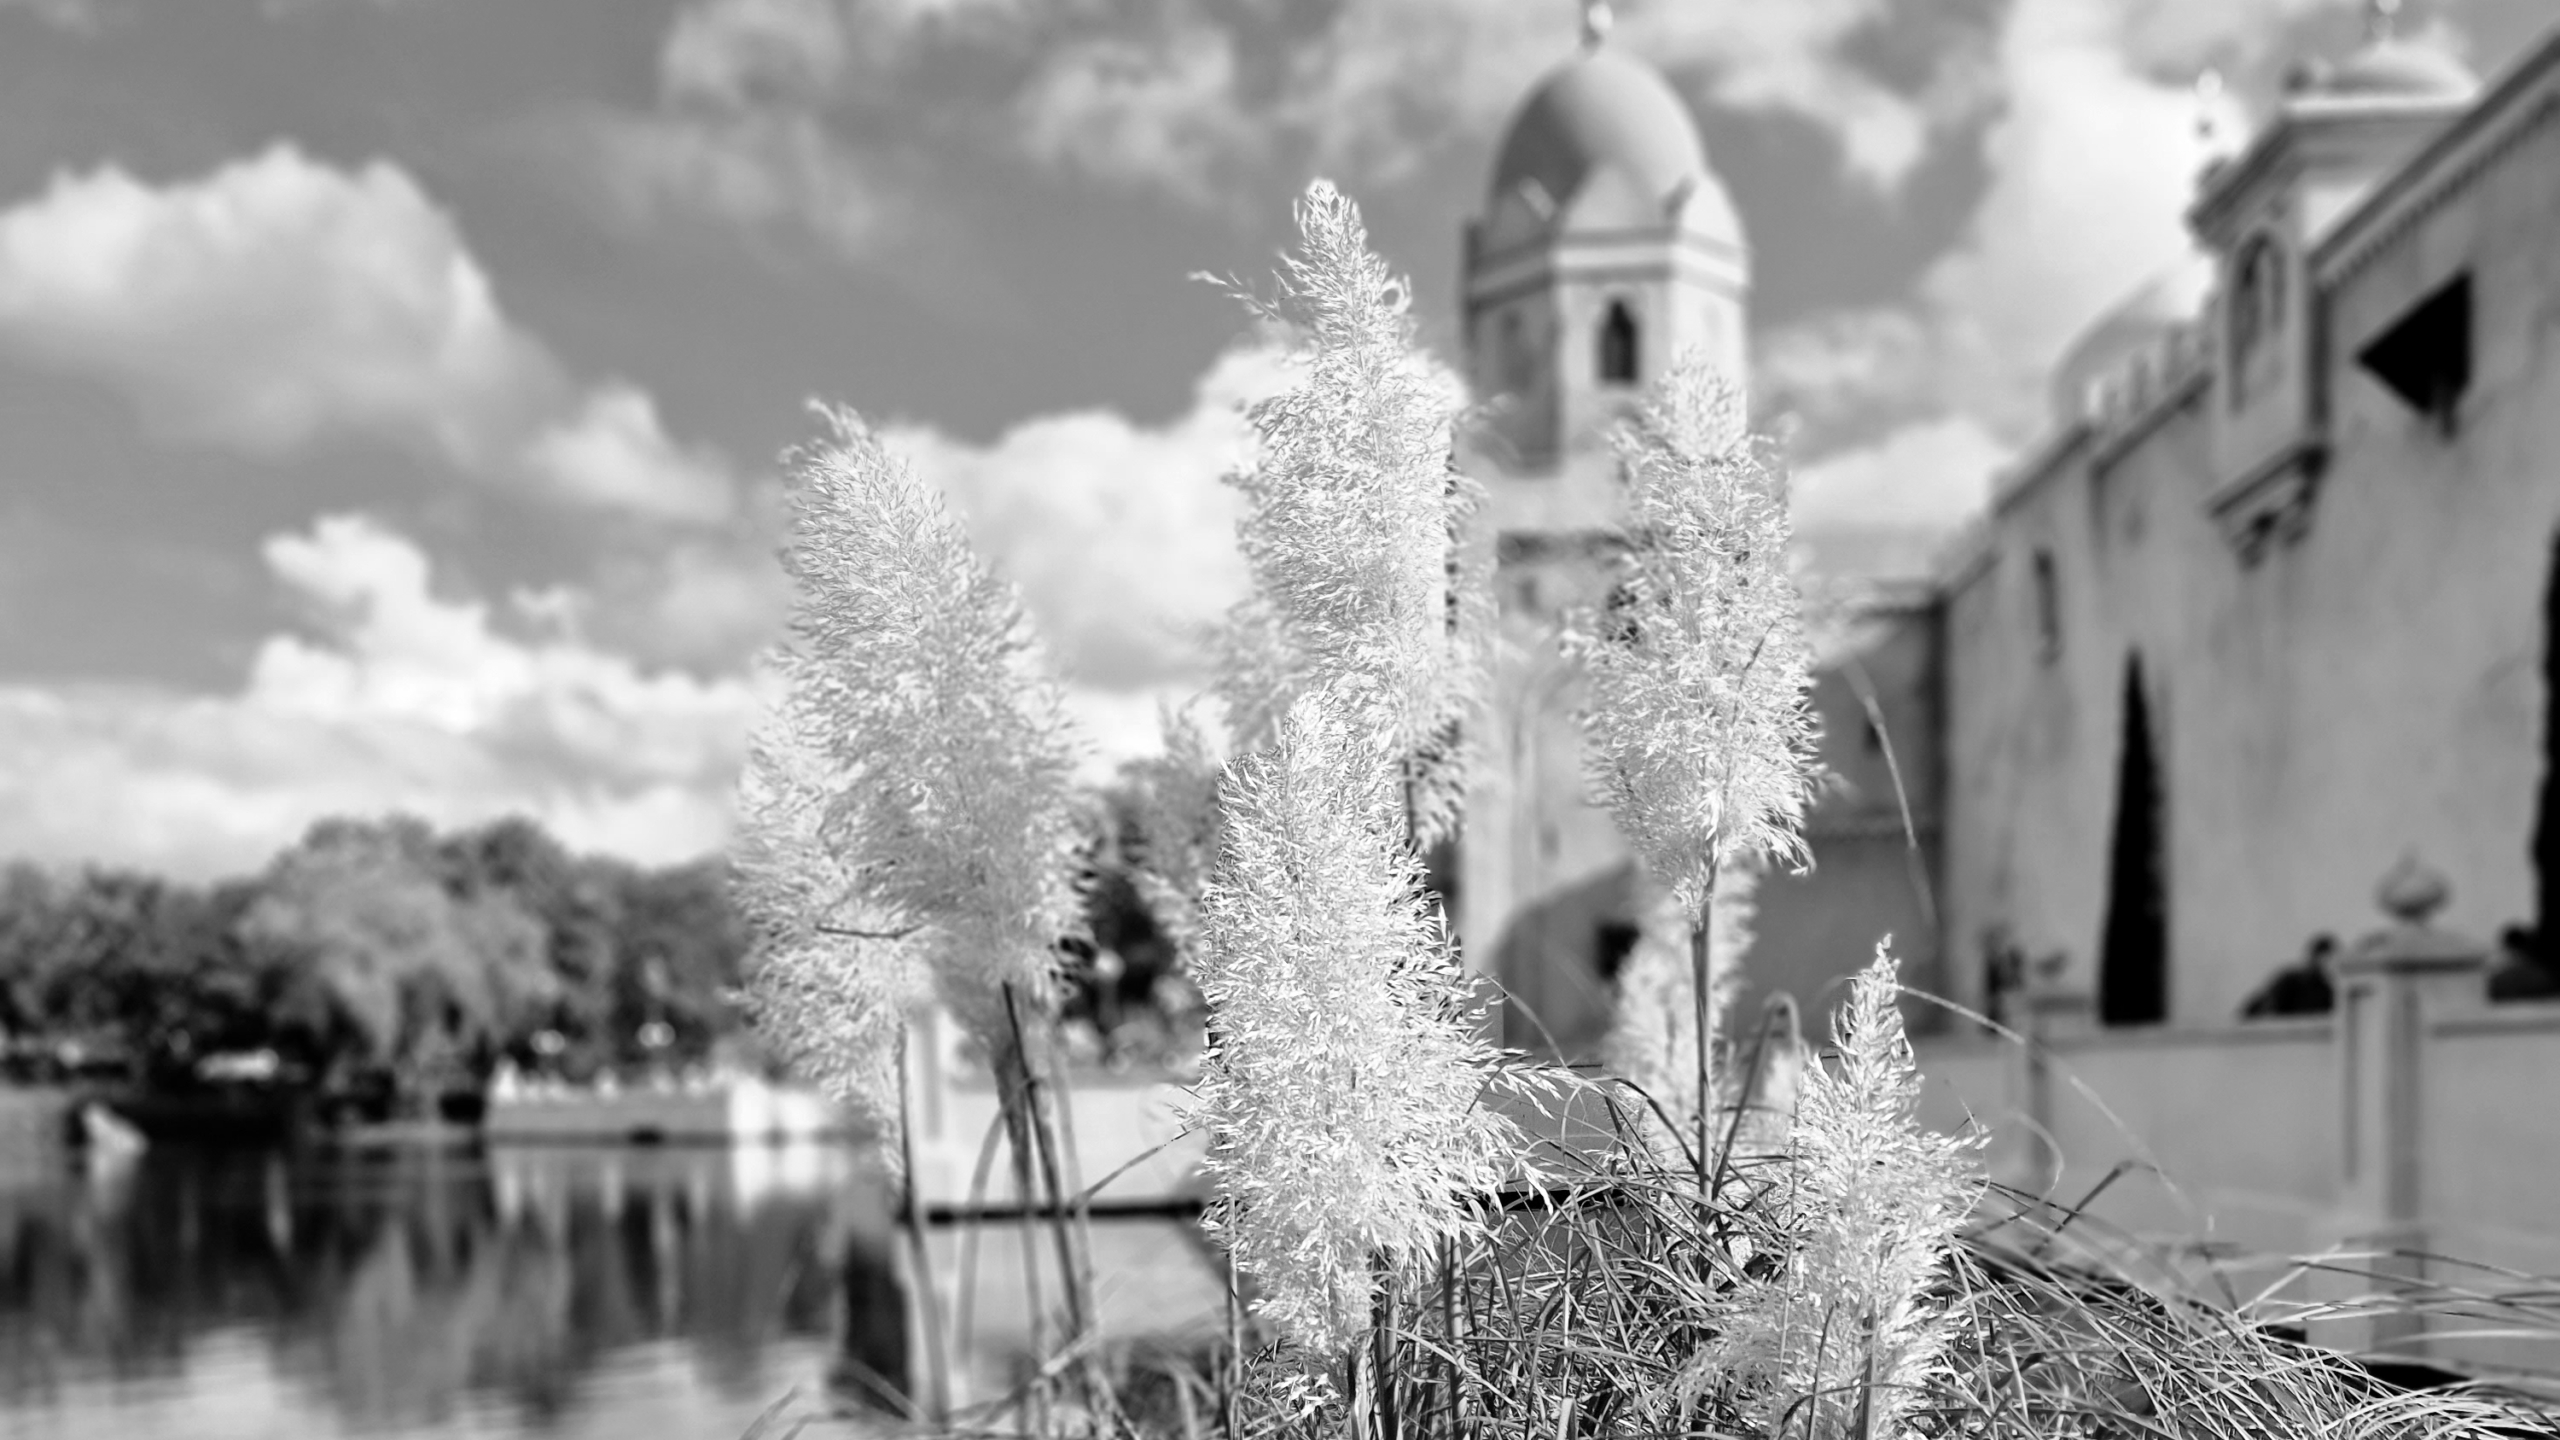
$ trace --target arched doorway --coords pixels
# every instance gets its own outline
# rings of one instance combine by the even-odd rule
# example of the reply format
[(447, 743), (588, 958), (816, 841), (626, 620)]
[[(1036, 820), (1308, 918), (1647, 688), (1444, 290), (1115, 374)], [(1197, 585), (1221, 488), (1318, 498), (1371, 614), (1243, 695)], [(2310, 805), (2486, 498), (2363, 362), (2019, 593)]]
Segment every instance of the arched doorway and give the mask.
[(2531, 850), (2535, 884), (2535, 946), (2545, 964), (2550, 964), (2554, 929), (2560, 927), (2560, 538), (2555, 536), (2545, 594), (2542, 679), (2545, 691), (2542, 743), (2542, 773)]
[(2168, 899), (2166, 877), (2164, 792), (2140, 656), (2128, 657), (2124, 687), (2116, 805), (2110, 856), (2108, 897), (2099, 957), (2098, 1016), (2106, 1025), (2140, 1025), (2164, 1022), (2168, 1013)]

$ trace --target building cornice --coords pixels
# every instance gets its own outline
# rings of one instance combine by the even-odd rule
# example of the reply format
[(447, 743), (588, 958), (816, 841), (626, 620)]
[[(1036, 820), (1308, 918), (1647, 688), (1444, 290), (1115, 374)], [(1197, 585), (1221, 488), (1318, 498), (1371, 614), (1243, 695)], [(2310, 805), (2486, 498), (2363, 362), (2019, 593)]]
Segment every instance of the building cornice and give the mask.
[(1560, 280), (1582, 283), (1677, 278), (1738, 298), (1748, 293), (1748, 271), (1694, 251), (1654, 244), (1613, 244), (1526, 250), (1468, 269), (1461, 290), (1470, 307), (1497, 303), (1547, 287)]
[(1471, 247), (1467, 258), (1469, 270), (1488, 270), (1524, 257), (1615, 245), (1665, 247), (1747, 270), (1751, 256), (1748, 247), (1705, 235), (1674, 222), (1658, 226), (1621, 227), (1573, 231), (1550, 231), (1496, 250)]
[(2211, 390), (2216, 373), (2209, 359), (2200, 359), (2162, 380), (2156, 390), (2098, 431), (2090, 461), (2093, 470), (2108, 469), (2148, 439), (2179, 412), (2194, 409)]
[(2476, 102), (2429, 96), (2416, 97), (2299, 95), (2284, 101), (2274, 122), (2236, 158), (2207, 169), (2186, 218), (2191, 232), (2209, 243), (2226, 238), (2252, 197), (2284, 182), (2284, 171), (2359, 142), (2348, 137), (2422, 125), (2446, 126), (2474, 108)]
[(2025, 459), (1995, 478), (1989, 513), (1996, 519), (2008, 514), (2070, 465), (2094, 441), (2095, 427), (2085, 419), (2075, 418), (2060, 430), (2044, 439)]
[(2485, 96), (2461, 113), (2344, 215), (2315, 248), (2311, 260), (2316, 281), (2325, 288), (2352, 278), (2425, 218), (2469, 189), (2486, 171), (2560, 112), (2560, 28), (2490, 86)]
[(1500, 285), (1470, 286), (1465, 300), (1472, 309), (1491, 306), (1543, 291), (1559, 279), (1581, 284), (1641, 283), (1680, 278), (1728, 298), (1742, 298), (1747, 287), (1721, 277), (1699, 275), (1674, 264), (1657, 263), (1575, 268), (1541, 266), (1524, 272)]

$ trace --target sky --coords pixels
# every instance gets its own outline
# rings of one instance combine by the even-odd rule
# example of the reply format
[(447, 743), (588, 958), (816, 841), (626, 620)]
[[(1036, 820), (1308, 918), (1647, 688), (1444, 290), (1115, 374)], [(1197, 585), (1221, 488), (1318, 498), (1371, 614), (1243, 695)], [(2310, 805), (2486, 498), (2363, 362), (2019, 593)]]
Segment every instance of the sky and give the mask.
[[(1577, 44), (1576, 0), (0, 0), (0, 857), (140, 866), (196, 879), (254, 869), (321, 815), (405, 810), (444, 825), (529, 813), (578, 846), (664, 863), (716, 849), (786, 595), (773, 555), (785, 452), (817, 435), (811, 401), (855, 407), (947, 495), (1038, 621), (1089, 741), (1092, 771), (1153, 747), (1156, 707), (1204, 685), (1193, 634), (1241, 593), (1224, 472), (1250, 453), (1239, 409), (1284, 376), (1234, 300), (1195, 275), (1267, 276), (1309, 179), (1332, 177), (1364, 207), (1377, 248), (1412, 278), (1424, 339), (1454, 359), (1458, 249), (1510, 111)], [(2350, 0), (1622, 0), (1612, 41), (1659, 64), (1686, 97), (1752, 240), (1755, 401), (1790, 436), (1799, 533), (1835, 569), (1907, 563), (1967, 514), (2043, 427), (2050, 363), (2091, 319), (2187, 253), (2181, 216), (2208, 145), (2235, 145), (2295, 60), (2350, 47), (2363, 21)], [(2548, 0), (2413, 0), (2401, 22), (2494, 76), (2558, 23)]]

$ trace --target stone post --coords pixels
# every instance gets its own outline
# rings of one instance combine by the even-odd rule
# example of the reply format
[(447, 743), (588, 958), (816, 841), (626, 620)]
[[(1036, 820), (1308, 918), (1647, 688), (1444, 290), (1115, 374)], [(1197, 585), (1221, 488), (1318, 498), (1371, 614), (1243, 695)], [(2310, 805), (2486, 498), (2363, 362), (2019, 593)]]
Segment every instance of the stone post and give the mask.
[[(2335, 1064), (2338, 1134), (2338, 1192), (2321, 1239), (2348, 1251), (2386, 1253), (2334, 1262), (2344, 1273), (2314, 1272), (2313, 1298), (2331, 1302), (2401, 1292), (2424, 1281), (2428, 1244), (2424, 1106), (2429, 1031), (2435, 1018), (2484, 1005), (2488, 947), (2431, 923), (2451, 896), (2445, 877), (2406, 855), (2381, 881), (2376, 897), (2392, 923), (2362, 938), (2336, 962)], [(2424, 1318), (2413, 1314), (2373, 1314), (2313, 1323), (2313, 1341), (2349, 1351), (2389, 1350), (2406, 1356), (2424, 1353)]]
[(2059, 1039), (2086, 1034), (2094, 1022), (2094, 998), (2084, 990), (2065, 987), (2060, 978), (2062, 956), (2054, 955), (2034, 964), (2016, 1003), (2023, 1043), (2017, 1046), (2010, 1076), (2011, 1103), (2019, 1124), (2002, 1177), (2005, 1183), (2027, 1193), (2042, 1193), (2058, 1179), (2065, 1158), (2056, 1149), (2053, 1136), (2059, 1112), (2058, 1087), (2051, 1047)]

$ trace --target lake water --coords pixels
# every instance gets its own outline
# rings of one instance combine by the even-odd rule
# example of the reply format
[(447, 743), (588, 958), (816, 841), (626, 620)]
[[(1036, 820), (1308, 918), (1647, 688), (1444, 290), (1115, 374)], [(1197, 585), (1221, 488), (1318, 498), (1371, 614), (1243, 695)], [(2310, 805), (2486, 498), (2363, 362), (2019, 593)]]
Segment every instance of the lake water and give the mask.
[[(851, 1150), (810, 1148), (401, 1150), (319, 1156), (156, 1150), (120, 1163), (63, 1164), (0, 1180), (0, 1436), (73, 1440), (328, 1440), (355, 1436), (431, 1440), (734, 1440), (779, 1401), (795, 1416), (850, 1415), (847, 1349), (906, 1328), (881, 1312), (909, 1282), (878, 1175)], [(1106, 1324), (1125, 1336), (1196, 1336), (1216, 1327), (1219, 1287), (1193, 1228), (1177, 1221), (1115, 1221), (1094, 1236)], [(991, 1384), (1018, 1367), (1030, 1324), (1018, 1232), (1006, 1227), (973, 1242), (971, 1334), (962, 1369)], [(942, 1230), (931, 1245), (947, 1306), (961, 1257), (958, 1235)], [(830, 1418), (809, 1437), (876, 1431), (858, 1418)]]

